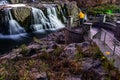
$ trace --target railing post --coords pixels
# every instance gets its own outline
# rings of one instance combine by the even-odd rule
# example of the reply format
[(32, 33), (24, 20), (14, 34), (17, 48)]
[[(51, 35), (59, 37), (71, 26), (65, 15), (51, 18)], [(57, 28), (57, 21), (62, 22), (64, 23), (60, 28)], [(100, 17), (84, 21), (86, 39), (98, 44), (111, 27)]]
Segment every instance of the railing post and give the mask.
[(105, 45), (106, 37), (106, 33), (105, 31), (104, 39), (104, 43)]
[(115, 41), (113, 51), (113, 56), (115, 53), (116, 47), (116, 43)]
[(101, 40), (102, 29), (101, 28), (100, 33), (98, 37), (99, 40)]
[(68, 19), (68, 27), (71, 28), (73, 21), (73, 20), (72, 16), (69, 16)]
[(114, 45), (113, 54), (114, 56), (115, 53), (116, 45)]

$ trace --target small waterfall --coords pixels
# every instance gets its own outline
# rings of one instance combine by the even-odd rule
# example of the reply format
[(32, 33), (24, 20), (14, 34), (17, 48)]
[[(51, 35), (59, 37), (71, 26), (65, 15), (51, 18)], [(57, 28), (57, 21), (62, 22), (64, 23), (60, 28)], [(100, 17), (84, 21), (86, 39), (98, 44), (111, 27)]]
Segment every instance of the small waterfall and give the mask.
[(52, 28), (59, 29), (64, 27), (64, 26), (58, 18), (57, 15), (56, 8), (52, 7), (48, 8), (47, 7), (47, 11), (50, 22), (52, 26)]
[(64, 26), (61, 22), (62, 21), (58, 20), (57, 15), (55, 8), (47, 8), (48, 18), (45, 16), (42, 10), (36, 8), (32, 8), (33, 20), (32, 24), (33, 23), (31, 26), (35, 31), (40, 31), (51, 30), (55, 30), (61, 28), (65, 27)]
[(32, 8), (33, 20), (33, 24), (31, 26), (35, 31), (39, 31), (43, 30), (41, 31), (49, 29), (50, 24), (48, 19), (46, 17), (42, 11), (42, 10), (36, 8)]
[(9, 33), (11, 34), (15, 34), (24, 33), (25, 32), (24, 28), (22, 28), (16, 20), (14, 20), (10, 11), (9, 9), (7, 12), (9, 14), (7, 14), (9, 25)]
[(6, 0), (1, 0), (0, 2), (0, 6), (1, 5), (9, 4), (10, 3)]
[(63, 18), (63, 22), (66, 23), (67, 21), (67, 20), (62, 10), (61, 9), (61, 13)]
[(57, 15), (56, 8), (54, 7), (49, 7), (51, 8), (47, 8), (48, 15), (52, 15), (51, 14), (57, 17)]

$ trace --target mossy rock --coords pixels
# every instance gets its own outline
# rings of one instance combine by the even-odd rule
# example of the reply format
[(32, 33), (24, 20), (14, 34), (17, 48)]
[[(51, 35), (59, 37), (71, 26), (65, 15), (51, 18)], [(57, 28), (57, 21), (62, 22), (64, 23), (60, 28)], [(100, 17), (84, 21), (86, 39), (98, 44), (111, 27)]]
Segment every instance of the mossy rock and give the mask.
[(13, 8), (12, 10), (13, 16), (21, 25), (25, 27), (29, 27), (31, 24), (31, 8), (25, 7), (16, 7), (18, 8)]

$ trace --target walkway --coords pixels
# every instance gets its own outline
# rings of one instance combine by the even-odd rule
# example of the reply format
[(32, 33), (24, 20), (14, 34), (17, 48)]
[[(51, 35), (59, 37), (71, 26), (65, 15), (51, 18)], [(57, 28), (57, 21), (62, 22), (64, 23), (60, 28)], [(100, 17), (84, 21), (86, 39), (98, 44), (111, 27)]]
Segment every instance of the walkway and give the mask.
[[(105, 56), (109, 59), (107, 60), (113, 61), (111, 60), (115, 60), (114, 65), (115, 67), (119, 69), (120, 72), (120, 56), (119, 56), (116, 54), (113, 55), (113, 52), (108, 46), (98, 39), (94, 39), (93, 41), (98, 45), (100, 49), (104, 56)], [(110, 52), (112, 54), (108, 55), (106, 54), (106, 52)]]
[[(114, 65), (115, 67), (119, 69), (120, 72), (120, 45), (119, 47), (120, 42), (115, 39), (114, 35), (110, 32), (103, 29), (101, 31), (96, 29), (96, 30), (95, 29), (91, 29), (91, 31), (94, 30), (96, 31), (94, 31), (90, 33), (94, 35), (91, 36), (95, 36), (93, 38), (93, 40), (99, 47), (102, 52), (108, 59), (108, 60), (112, 61), (115, 60)], [(106, 54), (106, 52), (110, 52), (110, 55)]]

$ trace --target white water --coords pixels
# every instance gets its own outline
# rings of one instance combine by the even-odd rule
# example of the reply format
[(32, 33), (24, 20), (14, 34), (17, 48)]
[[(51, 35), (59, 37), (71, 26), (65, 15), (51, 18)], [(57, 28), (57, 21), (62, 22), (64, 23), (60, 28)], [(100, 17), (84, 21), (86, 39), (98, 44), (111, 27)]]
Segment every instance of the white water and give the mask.
[(33, 27), (33, 29), (38, 32), (43, 32), (41, 33), (45, 32), (45, 29), (43, 29), (43, 25), (41, 24), (35, 24), (31, 26)]
[(56, 9), (54, 7), (50, 7), (46, 9), (48, 10), (47, 11), (50, 22), (52, 26), (51, 26), (54, 30), (54, 28), (57, 29), (64, 28), (65, 27), (59, 19), (58, 20)]
[(1, 0), (0, 3), (0, 5), (5, 5), (10, 3), (6, 0)]
[(42, 32), (44, 28), (46, 30), (50, 28), (49, 26), (50, 26), (49, 20), (48, 20), (42, 11), (42, 10), (36, 8), (32, 8), (33, 20), (33, 24), (31, 25), (34, 30), (37, 31), (41, 31), (42, 29)]
[(67, 21), (66, 17), (64, 15), (63, 11), (61, 9), (61, 12), (63, 16), (62, 16), (65, 24)]
[(19, 24), (17, 21), (12, 19), (13, 20), (9, 20), (9, 30), (10, 34), (18, 34), (26, 32), (25, 31)]
[(6, 8), (7, 6), (10, 7), (25, 7), (27, 5), (25, 4), (6, 4)]
[(14, 20), (10, 11), (11, 10), (8, 10), (8, 14), (7, 17), (8, 15), (9, 27), (9, 33), (12, 34), (17, 34), (24, 33), (25, 32), (24, 28), (22, 28), (16, 20)]
[(54, 30), (59, 29), (64, 27), (64, 25), (60, 22), (62, 21), (58, 20), (57, 15), (55, 8), (47, 8), (48, 18), (45, 16), (42, 10), (36, 8), (32, 8), (33, 20), (32, 24), (33, 23), (31, 26), (35, 31), (41, 31), (50, 30)]

